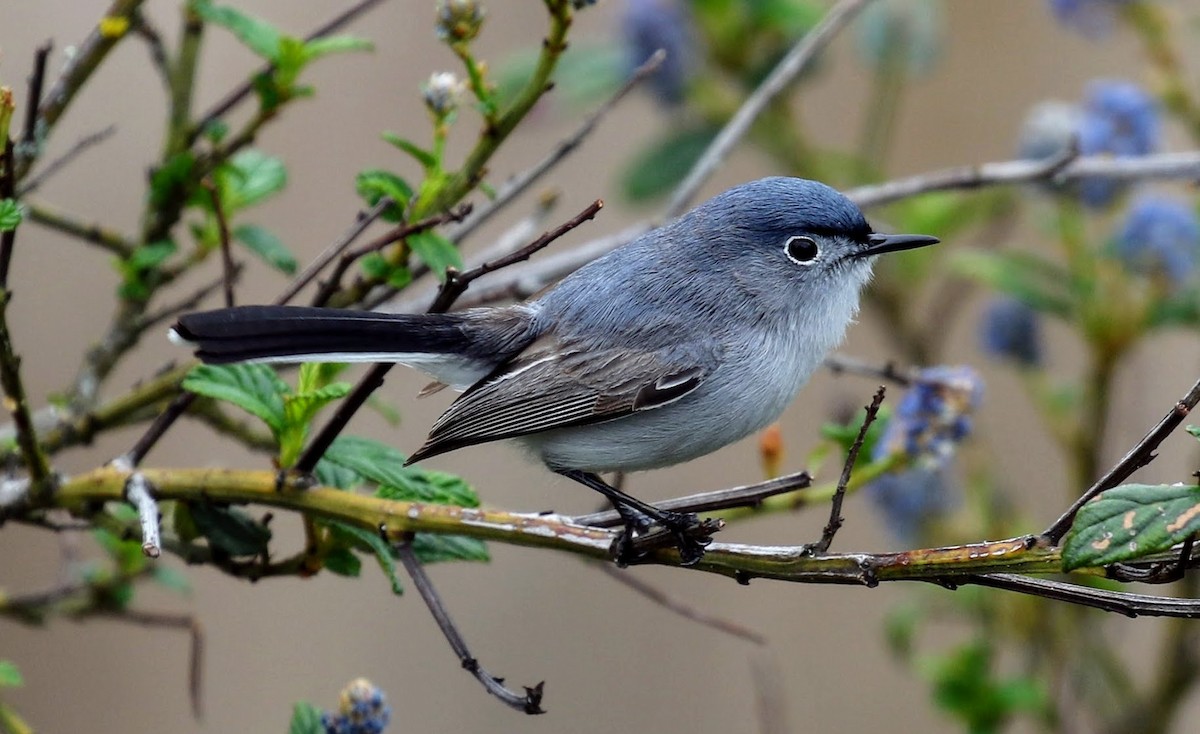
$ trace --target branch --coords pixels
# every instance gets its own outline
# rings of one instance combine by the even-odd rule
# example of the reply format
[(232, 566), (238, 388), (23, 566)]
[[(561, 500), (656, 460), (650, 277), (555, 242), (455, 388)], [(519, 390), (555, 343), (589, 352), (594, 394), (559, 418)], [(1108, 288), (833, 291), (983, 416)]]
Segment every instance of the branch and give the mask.
[(819, 555), (827, 552), (834, 538), (844, 521), (841, 515), (842, 503), (859, 453), (866, 439), (868, 430), (877, 417), (879, 409), (885, 397), (886, 389), (882, 384), (877, 390), (870, 404), (865, 408), (866, 412), (858, 433), (848, 450), (841, 474), (832, 499), (829, 519), (820, 539), (811, 547), (812, 552)]
[(202, 187), (206, 189), (209, 195), (214, 215), (217, 221), (220, 247), (222, 257), (223, 275), (222, 280), (223, 286), (224, 304), (227, 308), (235, 306), (234, 284), (238, 269), (233, 260), (230, 241), (230, 232), (228, 223), (218, 190), (209, 177), (201, 182)]
[(60, 156), (46, 164), (36, 175), (30, 176), (17, 189), (17, 195), (21, 197), (33, 192), (52, 176), (71, 162), (85, 151), (105, 141), (115, 133), (117, 128), (114, 124), (89, 135), (80, 138), (73, 146)]
[(1200, 381), (1197, 381), (1160, 421), (1111, 468), (1090, 487), (1053, 523), (1043, 533), (1043, 537), (1056, 545), (1070, 528), (1076, 515), (1083, 505), (1102, 492), (1116, 486), (1155, 458), (1155, 450), (1183, 421), (1200, 400)]
[(295, 278), (274, 301), (274, 305), (285, 305), (306, 286), (314, 280), (324, 268), (347, 248), (394, 202), (387, 196), (380, 199), (370, 210), (358, 213), (353, 224), (339, 239), (332, 243)]
[(821, 22), (801, 38), (775, 67), (768, 76), (742, 105), (712, 142), (675, 191), (664, 213), (664, 219), (672, 219), (684, 213), (705, 182), (720, 165), (763, 110), (805, 69), (815, 56), (870, 0), (840, 0), (824, 17)]
[(898, 367), (895, 362), (889, 361), (881, 366), (847, 355), (835, 353), (827, 356), (824, 361), (824, 366), (835, 375), (850, 374), (888, 381), (903, 387), (910, 387), (917, 378), (917, 370)]
[(43, 204), (25, 202), (30, 221), (97, 246), (123, 259), (130, 257), (137, 245), (114, 230), (106, 228), (98, 224), (85, 224), (60, 211)]

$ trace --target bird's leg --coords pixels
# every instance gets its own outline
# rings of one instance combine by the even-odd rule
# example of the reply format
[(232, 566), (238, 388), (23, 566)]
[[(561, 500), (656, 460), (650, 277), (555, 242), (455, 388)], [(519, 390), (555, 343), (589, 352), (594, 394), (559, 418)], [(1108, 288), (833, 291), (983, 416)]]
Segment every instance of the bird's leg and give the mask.
[(576, 470), (556, 470), (559, 474), (574, 480), (602, 494), (609, 500), (625, 522), (625, 530), (617, 545), (616, 561), (622, 565), (634, 564), (646, 554), (634, 550), (633, 539), (636, 533), (647, 529), (651, 520), (669, 531), (675, 539), (681, 558), (681, 564), (687, 566), (694, 565), (703, 557), (704, 549), (712, 540), (706, 535), (697, 536), (696, 530), (703, 526), (696, 513), (683, 513), (661, 510), (613, 487), (605, 482), (597, 474)]

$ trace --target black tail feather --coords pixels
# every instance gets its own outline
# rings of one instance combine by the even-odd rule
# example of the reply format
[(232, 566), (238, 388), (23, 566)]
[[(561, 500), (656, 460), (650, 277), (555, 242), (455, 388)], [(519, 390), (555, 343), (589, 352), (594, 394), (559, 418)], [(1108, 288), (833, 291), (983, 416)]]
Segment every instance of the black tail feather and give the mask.
[(469, 348), (463, 326), (465, 319), (461, 314), (392, 314), (335, 309), (279, 306), (244, 306), (189, 314), (180, 317), (173, 330), (177, 338), (192, 345), (200, 359), (213, 364), (276, 359), (305, 355), (400, 354), (405, 353), (460, 353)]

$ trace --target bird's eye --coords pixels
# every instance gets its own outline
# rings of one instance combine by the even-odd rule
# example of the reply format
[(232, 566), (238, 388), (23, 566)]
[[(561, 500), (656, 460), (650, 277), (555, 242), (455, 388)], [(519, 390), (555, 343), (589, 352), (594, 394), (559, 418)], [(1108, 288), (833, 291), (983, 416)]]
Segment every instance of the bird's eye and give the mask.
[(819, 249), (817, 244), (812, 238), (805, 236), (795, 236), (788, 239), (785, 245), (785, 254), (794, 262), (801, 265), (810, 265), (815, 262), (819, 255)]

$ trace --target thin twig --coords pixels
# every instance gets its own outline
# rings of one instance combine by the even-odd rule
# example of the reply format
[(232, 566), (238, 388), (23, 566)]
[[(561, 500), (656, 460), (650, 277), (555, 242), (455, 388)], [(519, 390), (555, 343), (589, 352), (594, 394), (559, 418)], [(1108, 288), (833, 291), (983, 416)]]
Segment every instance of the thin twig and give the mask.
[(672, 219), (684, 213), (703, 185), (722, 163), (759, 115), (808, 65), (819, 51), (866, 5), (869, 0), (841, 0), (826, 13), (819, 24), (801, 38), (746, 100), (714, 139), (680, 185), (676, 188), (664, 213), (664, 219)]
[(32, 72), (29, 80), (28, 95), (26, 102), (26, 115), (21, 142), (23, 146), (35, 147), (37, 143), (37, 113), (41, 100), (48, 59), (53, 47), (52, 41), (48, 39), (36, 48)]
[[(664, 511), (701, 513), (714, 512), (737, 507), (754, 507), (771, 497), (811, 487), (812, 477), (807, 471), (778, 477), (749, 485), (704, 492), (658, 502), (653, 506)], [(625, 522), (615, 509), (593, 513), (572, 517), (571, 522), (580, 525), (607, 528), (621, 526)]]
[(42, 169), (35, 174), (28, 177), (17, 189), (17, 196), (23, 196), (32, 193), (56, 173), (88, 149), (102, 143), (114, 134), (117, 128), (114, 124), (81, 138), (69, 149), (60, 156), (46, 164)]
[(177, 301), (166, 305), (152, 312), (147, 313), (138, 318), (137, 329), (145, 330), (157, 324), (172, 318), (183, 312), (193, 310), (210, 295), (226, 286), (227, 279), (236, 283), (244, 270), (243, 264), (235, 262), (232, 276), (228, 278), (224, 273), (220, 276), (199, 287), (190, 294)]
[(584, 139), (594, 131), (601, 120), (641, 82), (657, 70), (666, 57), (666, 51), (659, 49), (634, 71), (624, 84), (607, 100), (587, 117), (576, 131), (559, 143), (552, 152), (532, 167), (508, 180), (493, 199), (479, 209), (448, 235), (449, 240), (458, 243), (468, 237), (493, 216), (501, 210), (580, 146)]
[(827, 552), (837, 532), (844, 522), (841, 513), (844, 496), (860, 451), (865, 441), (869, 429), (875, 420), (886, 393), (886, 386), (880, 385), (866, 411), (858, 433), (849, 448), (837, 486), (832, 499), (829, 519), (819, 540), (811, 546), (812, 552), (819, 555)]
[(470, 651), (420, 562), (416, 557), (411, 546), (412, 535), (408, 535), (401, 542), (394, 545), (399, 559), (412, 580), (414, 585), (464, 669), (476, 677), (488, 692), (512, 708), (530, 715), (545, 713), (540, 706), (543, 694), (544, 682), (540, 682), (532, 687), (526, 687), (523, 696), (503, 686), (503, 679), (493, 676), (483, 669)]
[(136, 243), (126, 238), (120, 233), (97, 224), (88, 224), (80, 221), (69, 215), (40, 203), (24, 202), (29, 221), (95, 245), (123, 259), (128, 258), (137, 247)]
[[(255, 80), (273, 71), (274, 65), (268, 64), (252, 73), (245, 82), (230, 92), (200, 117), (186, 137), (189, 145), (204, 132), (206, 127), (226, 114), (234, 107), (250, 96), (254, 89)], [(367, 11), (380, 4), (383, 0), (360, 0), (360, 1), (312, 31), (303, 40), (310, 41), (326, 36), (339, 30)]]
[(311, 301), (314, 306), (325, 304), (340, 287), (342, 277), (354, 262), (369, 254), (377, 252), (391, 244), (405, 239), (410, 236), (424, 232), (445, 223), (460, 221), (472, 211), (471, 203), (465, 203), (449, 211), (409, 224), (401, 224), (363, 246), (351, 251), (343, 252), (335, 268)]
[(131, 15), (131, 31), (141, 38), (146, 44), (152, 63), (169, 94), (171, 90), (171, 67), (165, 44), (160, 33), (154, 25), (140, 11)]
[(133, 471), (134, 467), (121, 458), (114, 462), (115, 468), (121, 471), (132, 471), (126, 484), (126, 501), (137, 510), (142, 533), (142, 550), (147, 557), (158, 558), (161, 552), (159, 516), (159, 508), (151, 493), (151, 486), (141, 472)]
[(1105, 490), (1115, 487), (1139, 469), (1153, 460), (1157, 447), (1180, 425), (1190, 412), (1200, 401), (1200, 381), (1197, 381), (1160, 421), (1111, 468), (1090, 487), (1053, 523), (1043, 533), (1044, 538), (1056, 545), (1070, 528), (1076, 515), (1083, 505)]
[(971, 576), (964, 579), (949, 579), (951, 585), (967, 583), (1012, 591), (1099, 609), (1124, 615), (1131, 618), (1141, 616), (1159, 616), (1194, 619), (1200, 617), (1200, 600), (1111, 591), (1041, 578), (1034, 578), (1013, 574), (996, 573)]
[(823, 365), (835, 375), (848, 374), (864, 376), (891, 382), (902, 387), (909, 387), (917, 378), (917, 370), (898, 367), (895, 362), (889, 361), (880, 366), (851, 356), (838, 353), (827, 355)]
[(1101, 155), (1043, 160), (1016, 160), (950, 168), (845, 191), (848, 198), (863, 208), (877, 206), (934, 191), (968, 189), (999, 185), (1048, 181), (1058, 184), (1086, 178), (1101, 178), (1114, 180), (1167, 179), (1200, 180), (1200, 151), (1168, 153), (1135, 157), (1116, 157)]
[(369, 210), (359, 212), (350, 228), (337, 240), (332, 243), (295, 278), (274, 301), (274, 305), (285, 305), (306, 286), (316, 278), (323, 269), (347, 248), (393, 203), (391, 198), (384, 196)]
[(109, 616), (115, 620), (145, 626), (174, 628), (186, 630), (189, 634), (188, 677), (188, 692), (193, 715), (197, 719), (203, 718), (203, 675), (204, 653), (204, 631), (201, 622), (191, 615), (166, 613), (131, 609), (127, 609)]
[[(4, 170), (0, 173), (0, 199), (12, 199), (16, 197), (15, 186), (16, 177), (15, 170), (14, 147), (12, 140), (7, 138), (0, 141), (3, 146), (0, 159)], [(0, 232), (0, 289), (7, 290), (8, 274), (15, 241), (16, 228), (12, 227)]]
[(600, 563), (599, 568), (610, 577), (662, 607), (686, 619), (758, 645), (766, 645), (766, 639), (762, 634), (738, 624), (730, 620), (703, 612), (672, 597), (661, 590), (635, 576), (627, 569), (622, 569), (608, 563)]
[(217, 222), (220, 248), (222, 254), (224, 303), (226, 307), (233, 307), (235, 303), (234, 285), (237, 269), (232, 257), (229, 226), (218, 189), (210, 178), (205, 178), (201, 183), (202, 187), (206, 189), (209, 195), (213, 212)]
[(429, 309), (430, 313), (445, 313), (467, 289), (473, 281), (487, 274), (529, 259), (533, 255), (567, 233), (578, 227), (584, 222), (592, 220), (603, 207), (603, 201), (598, 199), (574, 217), (558, 227), (545, 233), (530, 244), (492, 262), (485, 262), (470, 270), (460, 273), (447, 270), (446, 278)]

